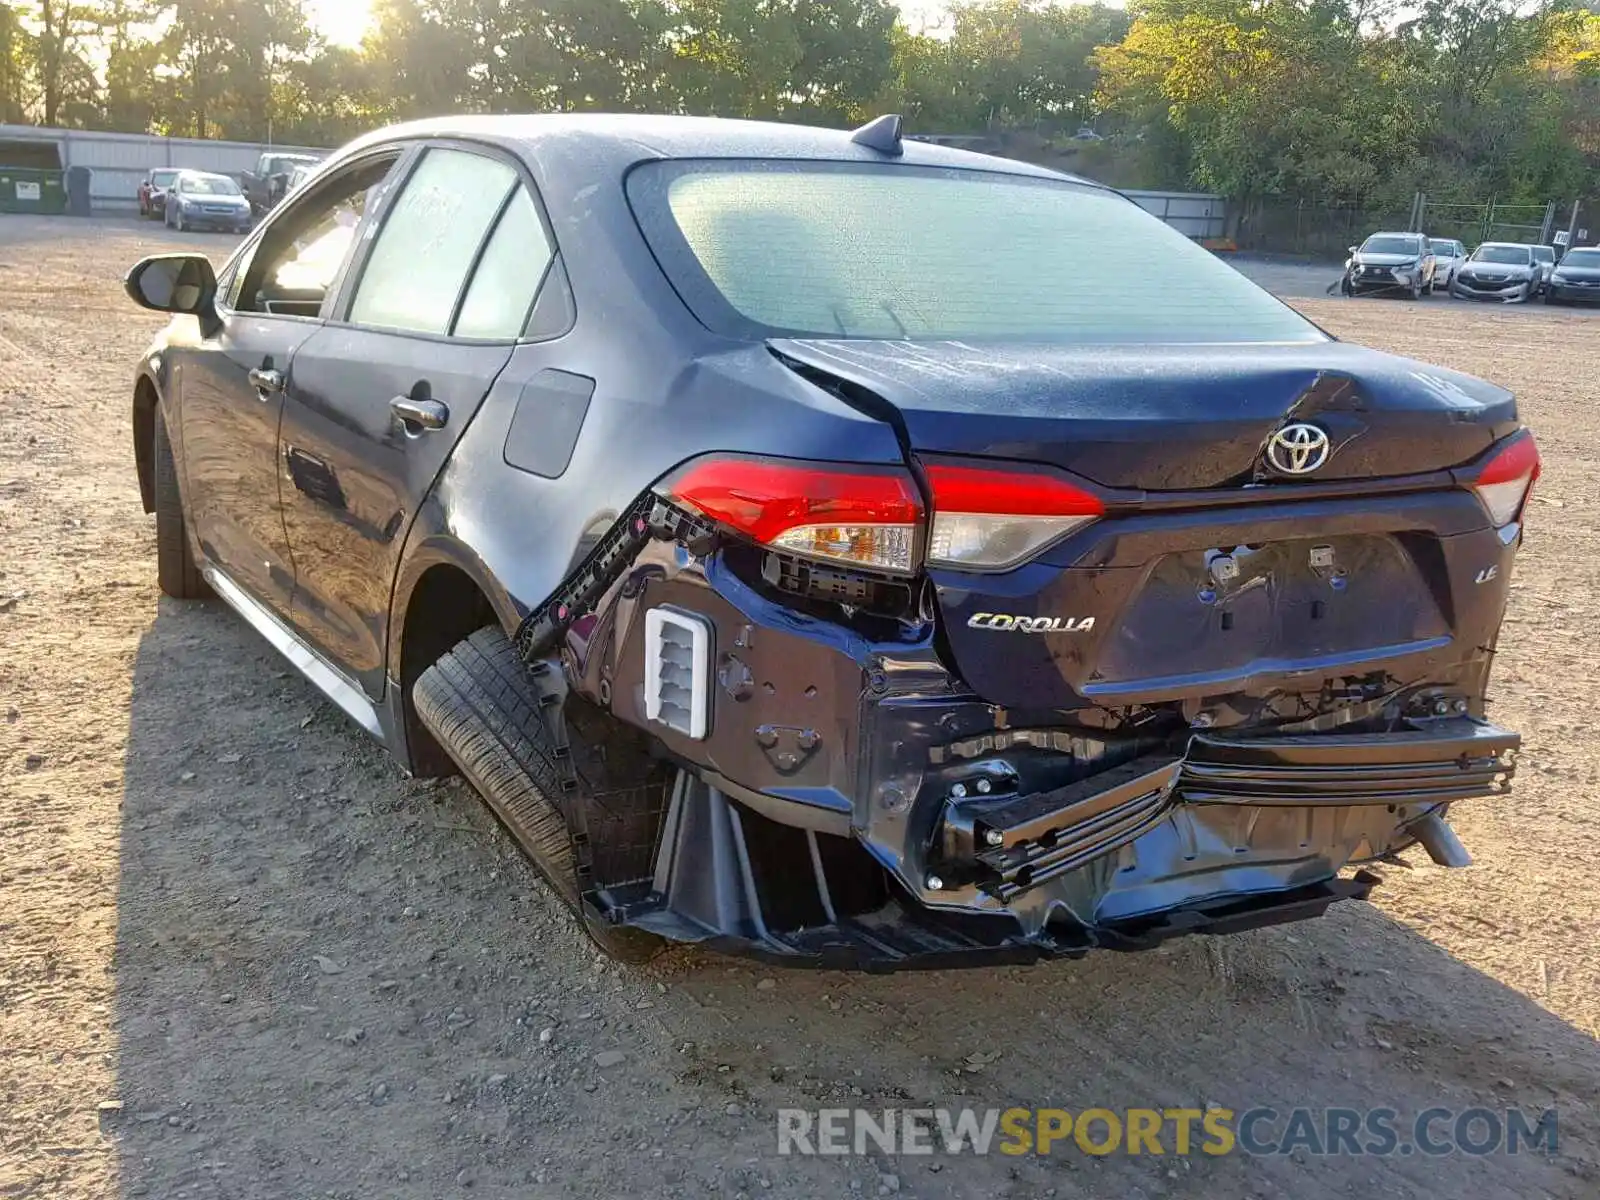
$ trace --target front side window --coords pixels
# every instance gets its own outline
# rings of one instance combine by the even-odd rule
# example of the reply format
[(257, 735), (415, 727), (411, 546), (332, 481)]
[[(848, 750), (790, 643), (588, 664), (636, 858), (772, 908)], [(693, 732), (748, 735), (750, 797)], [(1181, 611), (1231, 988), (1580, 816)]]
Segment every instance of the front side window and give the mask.
[(894, 165), (805, 161), (678, 160), (642, 164), (626, 179), (630, 203), (660, 263), (692, 311), (711, 329), (740, 336), (1014, 340), (1063, 343), (1319, 341), (1324, 336), (1297, 314), (1178, 232), (1113, 192), (1089, 185), (1001, 173)]
[(248, 266), (239, 274), (233, 306), (242, 311), (316, 317), (350, 250), (358, 227), (367, 211), (378, 203), (389, 174), (398, 158), (397, 154), (370, 160), (323, 183), (310, 192), (294, 197), (273, 221)]
[(500, 160), (469, 152), (437, 148), (427, 151), (406, 182), (385, 219), (365, 267), (348, 316), (353, 323), (408, 332), (441, 335), (447, 333), (484, 239), (519, 181), (515, 169)]

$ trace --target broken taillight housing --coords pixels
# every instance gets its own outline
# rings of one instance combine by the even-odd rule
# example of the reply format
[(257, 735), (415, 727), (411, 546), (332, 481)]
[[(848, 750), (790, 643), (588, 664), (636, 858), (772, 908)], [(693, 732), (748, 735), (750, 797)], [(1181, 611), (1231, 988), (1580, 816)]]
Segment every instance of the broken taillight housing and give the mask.
[(935, 505), (927, 553), (928, 563), (971, 570), (1001, 571), (1022, 563), (1071, 532), (1101, 517), (1106, 510), (1100, 497), (1056, 475), (1023, 468), (994, 469), (948, 464), (929, 464), (925, 470)]
[(935, 507), (931, 522), (926, 522), (922, 498), (910, 474), (902, 469), (738, 457), (713, 456), (691, 462), (661, 489), (672, 499), (771, 549), (805, 558), (900, 574), (913, 574), (921, 564), (926, 535), (926, 560), (932, 565), (979, 571), (1003, 571), (1024, 562), (1064, 536), (1105, 514), (1101, 498), (1059, 475), (1021, 466), (999, 469), (950, 464), (927, 464), (925, 474)]
[(1524, 433), (1502, 444), (1479, 471), (1472, 485), (1496, 528), (1505, 526), (1516, 520), (1541, 469), (1541, 460), (1531, 433)]
[(905, 574), (916, 571), (924, 508), (914, 481), (906, 470), (743, 458), (707, 458), (689, 464), (664, 490), (675, 500), (768, 547), (808, 558), (848, 564), (872, 570)]

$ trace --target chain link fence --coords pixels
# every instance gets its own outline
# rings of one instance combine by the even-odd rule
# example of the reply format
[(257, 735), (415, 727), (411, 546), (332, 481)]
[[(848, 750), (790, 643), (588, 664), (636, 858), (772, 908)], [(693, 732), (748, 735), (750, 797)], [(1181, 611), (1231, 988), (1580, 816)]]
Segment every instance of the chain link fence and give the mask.
[(1472, 202), (1438, 201), (1422, 194), (1405, 203), (1386, 205), (1306, 199), (1277, 198), (1230, 204), (1229, 219), (1233, 240), (1242, 251), (1296, 255), (1331, 261), (1345, 258), (1348, 249), (1376, 231), (1403, 231), (1417, 228), (1432, 237), (1458, 239), (1470, 249), (1487, 240), (1551, 245), (1556, 232), (1569, 225), (1568, 211), (1554, 202), (1534, 205), (1503, 204), (1493, 199)]
[(1349, 246), (1359, 244), (1370, 233), (1381, 230), (1404, 230), (1412, 216), (1405, 206), (1389, 207), (1304, 199), (1274, 199), (1249, 203), (1239, 210), (1234, 240), (1242, 251), (1290, 254), (1333, 261), (1345, 259)]

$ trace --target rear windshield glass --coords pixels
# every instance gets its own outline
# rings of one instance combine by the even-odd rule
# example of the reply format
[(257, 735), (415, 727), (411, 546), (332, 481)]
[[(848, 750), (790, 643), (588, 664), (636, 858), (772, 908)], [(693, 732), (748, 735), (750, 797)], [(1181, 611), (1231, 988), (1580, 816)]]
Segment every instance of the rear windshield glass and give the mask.
[(977, 171), (808, 161), (675, 160), (644, 164), (628, 176), (629, 199), (659, 261), (685, 301), (708, 328), (733, 335), (1037, 341), (1055, 343), (1232, 343), (1321, 340), (1324, 336), (1302, 318), (1181, 234), (1114, 193), (1078, 184)]
[(1395, 255), (1402, 254), (1418, 255), (1422, 248), (1418, 239), (1393, 236), (1375, 236), (1368, 238), (1361, 248), (1362, 253)]
[(1512, 265), (1528, 265), (1531, 260), (1528, 248), (1509, 246), (1480, 246), (1472, 256), (1472, 261)]

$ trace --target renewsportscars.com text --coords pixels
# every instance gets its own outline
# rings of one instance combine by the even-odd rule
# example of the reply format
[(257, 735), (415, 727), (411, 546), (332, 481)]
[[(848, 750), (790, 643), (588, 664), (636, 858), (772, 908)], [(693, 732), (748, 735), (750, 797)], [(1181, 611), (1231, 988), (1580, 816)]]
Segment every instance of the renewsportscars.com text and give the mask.
[(1428, 1108), (1407, 1116), (1392, 1108), (1275, 1108), (1262, 1106), (1240, 1111), (1223, 1108), (954, 1109), (924, 1108), (777, 1110), (777, 1142), (780, 1155), (960, 1155), (1081, 1153), (1091, 1155), (1286, 1155), (1299, 1151), (1320, 1156), (1555, 1154), (1558, 1134), (1556, 1110)]

